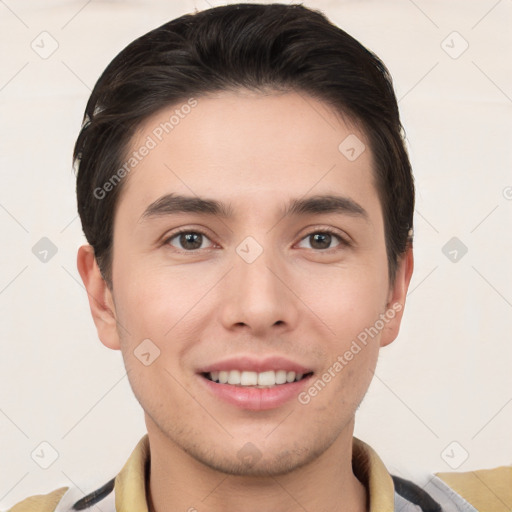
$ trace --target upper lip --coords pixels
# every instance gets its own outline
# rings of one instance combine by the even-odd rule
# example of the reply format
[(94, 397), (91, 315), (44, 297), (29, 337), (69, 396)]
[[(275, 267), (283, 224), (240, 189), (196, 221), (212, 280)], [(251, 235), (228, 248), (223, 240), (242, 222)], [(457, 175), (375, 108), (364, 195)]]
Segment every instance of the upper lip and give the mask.
[(236, 357), (231, 357), (208, 365), (198, 369), (198, 373), (209, 373), (215, 371), (228, 371), (232, 370), (251, 371), (259, 373), (272, 370), (276, 371), (281, 370), (292, 371), (298, 374), (304, 374), (312, 372), (312, 369), (308, 368), (285, 357), (279, 356), (273, 356), (262, 358), (257, 358), (253, 356), (240, 356)]

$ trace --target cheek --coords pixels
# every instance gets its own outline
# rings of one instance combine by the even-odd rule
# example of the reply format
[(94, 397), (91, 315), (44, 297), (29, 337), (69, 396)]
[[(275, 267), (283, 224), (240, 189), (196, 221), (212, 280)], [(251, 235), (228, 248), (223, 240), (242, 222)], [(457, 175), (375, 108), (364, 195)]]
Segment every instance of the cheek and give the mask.
[[(154, 392), (155, 388), (168, 389), (177, 389), (177, 397), (180, 392), (172, 375), (176, 375), (183, 361), (183, 356), (194, 345), (188, 341), (200, 338), (191, 331), (196, 328), (192, 321), (194, 309), (204, 291), (191, 282), (190, 276), (175, 268), (160, 269), (153, 266), (149, 269), (145, 269), (141, 266), (130, 268), (126, 264), (124, 268), (118, 267), (119, 273), (115, 292), (117, 296), (116, 309), (118, 321), (122, 327), (118, 327), (124, 363), (130, 374), (130, 382), (134, 393), (140, 401), (147, 404), (152, 403), (152, 407), (159, 407), (159, 393)], [(149, 353), (149, 365), (144, 364), (144, 353)]]
[(199, 331), (207, 315), (211, 314), (211, 308), (207, 310), (207, 305), (213, 295), (210, 291), (223, 274), (210, 269), (193, 269), (194, 265), (172, 266), (156, 262), (146, 265), (134, 260), (131, 265), (127, 263), (118, 267), (116, 293), (116, 310), (118, 314), (118, 321), (127, 329), (119, 331), (127, 354), (143, 340), (149, 338), (159, 347), (165, 360), (170, 364), (179, 364), (185, 352), (192, 350), (196, 342), (202, 337)]
[(116, 276), (116, 294), (119, 298), (121, 307), (119, 308), (122, 314), (128, 322), (142, 325), (146, 324), (154, 326), (157, 319), (168, 324), (169, 329), (172, 325), (172, 321), (195, 295), (195, 286), (191, 283), (188, 275), (176, 268), (160, 268), (150, 265), (134, 264), (124, 263), (118, 266), (118, 272)]
[(370, 265), (364, 264), (343, 268), (328, 268), (313, 270), (309, 269), (307, 279), (301, 278), (299, 294), (304, 297), (304, 301), (325, 325), (329, 327), (331, 332), (335, 338), (346, 342), (348, 338), (356, 337), (363, 330), (373, 325), (385, 308), (387, 293), (387, 274), (383, 274), (383, 269), (377, 265)]

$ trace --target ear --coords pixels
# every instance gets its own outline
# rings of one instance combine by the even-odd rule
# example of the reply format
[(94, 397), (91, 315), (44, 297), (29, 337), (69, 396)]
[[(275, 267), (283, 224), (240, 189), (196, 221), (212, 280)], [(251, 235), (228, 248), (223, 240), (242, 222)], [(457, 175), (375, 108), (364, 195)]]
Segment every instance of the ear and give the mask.
[(414, 266), (413, 252), (412, 245), (409, 245), (408, 249), (400, 258), (394, 283), (391, 283), (388, 298), (388, 303), (386, 309), (386, 318), (390, 318), (382, 331), (380, 343), (382, 348), (395, 340), (398, 335), (405, 305), (406, 297)]
[(111, 292), (102, 276), (96, 261), (93, 247), (90, 245), (84, 245), (79, 248), (77, 256), (77, 268), (87, 292), (91, 312), (98, 334), (100, 340), (105, 346), (114, 350), (120, 350), (120, 343), (117, 328), (117, 321), (115, 311), (115, 306)]

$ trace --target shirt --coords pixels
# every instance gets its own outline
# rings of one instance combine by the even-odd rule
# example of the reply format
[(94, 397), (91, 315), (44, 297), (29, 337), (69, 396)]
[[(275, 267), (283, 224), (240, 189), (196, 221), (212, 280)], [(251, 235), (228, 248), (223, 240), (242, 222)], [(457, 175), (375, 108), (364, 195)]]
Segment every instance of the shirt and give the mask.
[[(369, 512), (510, 512), (512, 508), (512, 466), (464, 473), (436, 473), (424, 488), (404, 479), (390, 475), (381, 459), (369, 445), (353, 436), (353, 450), (352, 465), (355, 476), (362, 482), (366, 489), (369, 503)], [(48, 494), (31, 496), (13, 506), (6, 512), (72, 512), (78, 510), (100, 510), (104, 512), (148, 512), (146, 489), (150, 458), (149, 438), (146, 433), (138, 443), (118, 475), (99, 488), (91, 489), (84, 485), (59, 488)], [(84, 487), (88, 493), (84, 496)]]

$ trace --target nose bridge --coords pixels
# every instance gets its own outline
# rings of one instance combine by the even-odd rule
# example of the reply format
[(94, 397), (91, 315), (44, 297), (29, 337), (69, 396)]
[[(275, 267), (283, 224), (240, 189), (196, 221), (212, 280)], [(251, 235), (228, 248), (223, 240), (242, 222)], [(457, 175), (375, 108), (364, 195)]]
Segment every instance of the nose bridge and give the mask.
[(272, 237), (267, 235), (262, 243), (249, 236), (236, 247), (233, 262), (233, 268), (229, 275), (223, 308), (223, 321), (227, 327), (242, 323), (252, 329), (260, 331), (282, 323), (292, 324), (295, 320), (295, 312), (296, 307), (294, 296), (282, 281), (286, 281), (286, 268), (277, 250), (269, 245)]
[(276, 282), (275, 269), (273, 273), (270, 269), (279, 267), (278, 258), (274, 249), (267, 243), (264, 247), (251, 237), (249, 237), (237, 247), (236, 252), (238, 257), (235, 261), (235, 271), (240, 283), (250, 295), (274, 295), (279, 292), (276, 288)]

